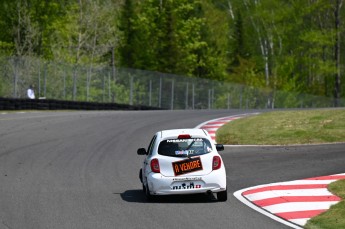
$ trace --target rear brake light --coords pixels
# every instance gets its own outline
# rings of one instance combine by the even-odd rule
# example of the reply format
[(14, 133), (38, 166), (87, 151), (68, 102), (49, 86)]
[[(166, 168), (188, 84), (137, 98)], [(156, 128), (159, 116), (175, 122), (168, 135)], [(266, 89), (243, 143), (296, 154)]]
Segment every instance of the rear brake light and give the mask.
[(154, 158), (156, 159), (152, 159), (150, 164), (151, 166), (151, 168), (152, 172), (156, 173), (160, 173), (160, 168), (158, 159)]
[(212, 166), (213, 170), (217, 170), (221, 168), (221, 158), (218, 156), (214, 156), (213, 159)]
[(178, 135), (178, 139), (188, 139), (192, 137), (188, 134), (180, 134), (182, 135)]

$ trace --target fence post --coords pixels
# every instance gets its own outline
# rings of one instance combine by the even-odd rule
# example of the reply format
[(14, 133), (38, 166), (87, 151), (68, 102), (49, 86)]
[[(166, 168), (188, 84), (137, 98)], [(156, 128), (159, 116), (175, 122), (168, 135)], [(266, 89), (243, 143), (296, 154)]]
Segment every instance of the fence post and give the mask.
[(231, 107), (231, 98), (229, 93), (228, 92), (227, 101), (227, 109), (229, 110)]
[(130, 102), (129, 100), (131, 106), (132, 104), (133, 106), (133, 76), (130, 76)]
[(116, 75), (115, 60), (114, 48), (115, 49), (114, 47), (111, 47), (111, 51), (112, 55), (111, 60), (112, 73), (112, 77), (115, 83), (116, 79)]
[(67, 72), (66, 74), (66, 69), (65, 69), (63, 78), (64, 88), (63, 92), (64, 100), (66, 99), (66, 78)]
[(242, 102), (243, 94), (242, 96), (243, 91), (241, 87), (240, 98), (240, 102), (239, 106), (241, 106), (238, 108), (242, 109)]
[(171, 110), (175, 109), (174, 108), (174, 79), (172, 79), (171, 92)]
[(14, 57), (14, 74), (13, 78), (14, 76), (13, 81), (13, 97), (16, 98), (17, 98), (17, 92), (18, 88), (17, 90), (18, 74), (18, 61), (17, 57)]
[(74, 102), (76, 99), (77, 88), (76, 85), (77, 81), (76, 83), (77, 79), (76, 80), (77, 76), (77, 66), (74, 66), (73, 69), (73, 93), (72, 97)]
[(162, 76), (160, 76), (160, 80), (159, 93), (159, 108), (161, 108), (162, 93)]
[(39, 58), (39, 63), (38, 78), (38, 98), (41, 97), (41, 58)]
[(109, 70), (108, 73), (108, 102), (111, 102), (111, 78)]
[(189, 87), (189, 82), (187, 82), (186, 87), (186, 94), (185, 107), (186, 111), (188, 108), (188, 101)]
[(211, 89), (208, 89), (208, 108), (210, 111), (211, 107)]
[(149, 106), (153, 105), (152, 104), (152, 81), (150, 78), (149, 83)]
[(47, 64), (45, 64), (44, 67), (44, 96), (42, 96), (46, 98), (46, 93), (47, 79)]
[(104, 88), (102, 88), (103, 92), (102, 101), (104, 104), (105, 96), (105, 75), (103, 74), (102, 73), (103, 77), (103, 83), (102, 87)]
[(192, 108), (194, 111), (195, 103), (195, 86), (193, 82), (192, 87)]
[(211, 109), (213, 109), (214, 97), (214, 89), (212, 86), (211, 93)]

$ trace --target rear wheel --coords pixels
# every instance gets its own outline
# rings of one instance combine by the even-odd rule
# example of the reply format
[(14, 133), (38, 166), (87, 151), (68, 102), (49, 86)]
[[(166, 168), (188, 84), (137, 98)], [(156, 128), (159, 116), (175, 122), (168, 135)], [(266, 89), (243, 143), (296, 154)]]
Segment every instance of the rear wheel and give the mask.
[(142, 176), (142, 169), (140, 169), (139, 174), (139, 178), (141, 182), (142, 183), (143, 183)]
[(145, 186), (144, 182), (142, 186), (143, 186), (143, 191), (145, 195), (147, 200), (150, 201), (154, 201), (154, 196), (150, 194), (150, 191), (148, 187), (147, 183), (147, 181)]
[(224, 202), (227, 201), (227, 190), (223, 191), (217, 193), (217, 197), (218, 201)]
[(145, 190), (145, 195), (147, 200), (150, 201), (154, 201), (154, 196), (150, 194), (150, 191), (148, 187), (143, 185), (143, 186)]

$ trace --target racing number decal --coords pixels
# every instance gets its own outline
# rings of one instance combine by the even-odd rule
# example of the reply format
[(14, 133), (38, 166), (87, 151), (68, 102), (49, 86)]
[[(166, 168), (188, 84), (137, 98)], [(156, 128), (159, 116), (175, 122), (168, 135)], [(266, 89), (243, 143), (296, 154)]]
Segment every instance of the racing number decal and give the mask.
[(192, 158), (185, 160), (174, 162), (173, 161), (172, 165), (175, 175), (176, 176), (180, 175), (197, 171), (202, 170), (204, 170), (203, 169), (200, 157), (195, 157), (197, 158)]

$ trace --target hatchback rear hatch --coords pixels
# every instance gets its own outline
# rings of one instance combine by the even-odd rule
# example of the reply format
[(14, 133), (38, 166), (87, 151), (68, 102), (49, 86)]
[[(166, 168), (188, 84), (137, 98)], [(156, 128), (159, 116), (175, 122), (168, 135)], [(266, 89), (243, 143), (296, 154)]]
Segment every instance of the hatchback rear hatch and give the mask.
[(158, 149), (160, 169), (160, 173), (165, 176), (171, 177), (182, 176), (199, 176), (206, 175), (212, 172), (213, 156), (215, 155), (212, 153), (213, 149), (211, 144), (208, 139), (204, 138), (193, 138), (188, 137), (180, 139), (167, 139), (160, 142)]

